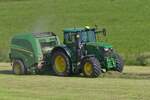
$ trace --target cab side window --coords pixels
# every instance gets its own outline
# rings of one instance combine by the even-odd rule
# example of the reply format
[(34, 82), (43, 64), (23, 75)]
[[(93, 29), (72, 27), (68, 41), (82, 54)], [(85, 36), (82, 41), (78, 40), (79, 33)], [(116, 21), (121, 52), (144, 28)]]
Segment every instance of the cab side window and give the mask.
[(65, 43), (74, 43), (75, 41), (75, 37), (74, 33), (65, 33), (64, 37), (65, 41), (64, 39)]

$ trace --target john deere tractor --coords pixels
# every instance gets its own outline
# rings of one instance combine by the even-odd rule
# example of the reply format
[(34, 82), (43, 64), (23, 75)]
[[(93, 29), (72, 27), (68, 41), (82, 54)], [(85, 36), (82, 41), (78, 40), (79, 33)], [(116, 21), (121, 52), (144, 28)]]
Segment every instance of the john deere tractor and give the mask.
[(79, 74), (83, 73), (84, 76), (89, 77), (98, 77), (102, 72), (107, 71), (115, 71), (122, 72), (123, 70), (123, 66), (124, 66), (122, 58), (115, 52), (114, 51), (111, 45), (104, 42), (100, 42), (99, 40), (99, 36), (102, 35), (106, 36), (106, 31), (107, 30), (103, 29), (100, 31), (97, 30), (97, 28), (92, 28), (87, 27), (83, 28), (73, 28), (65, 29), (63, 33), (64, 33), (64, 39), (63, 44), (60, 43), (58, 38), (53, 32), (39, 33), (34, 33), (22, 34), (14, 36), (11, 42), (10, 59), (12, 62), (13, 72), (16, 74), (22, 74), (33, 73), (35, 74), (41, 72), (50, 72), (56, 75), (63, 76), (68, 76), (74, 74)]
[(121, 72), (123, 71), (123, 61), (121, 57), (116, 53), (114, 51), (111, 45), (108, 44), (103, 42), (99, 42), (98, 39), (99, 35), (103, 34), (105, 37), (106, 33), (106, 29), (102, 29), (102, 31), (97, 31), (97, 29), (96, 28), (92, 28), (86, 27), (84, 28), (75, 28), (65, 29), (64, 32), (64, 40), (63, 45), (59, 45), (54, 47), (51, 53), (52, 57), (51, 62), (51, 64), (56, 75), (65, 76), (67, 76), (73, 74), (78, 74), (82, 73), (87, 77), (97, 77), (102, 73), (104, 69), (107, 71), (112, 71), (110, 70)]

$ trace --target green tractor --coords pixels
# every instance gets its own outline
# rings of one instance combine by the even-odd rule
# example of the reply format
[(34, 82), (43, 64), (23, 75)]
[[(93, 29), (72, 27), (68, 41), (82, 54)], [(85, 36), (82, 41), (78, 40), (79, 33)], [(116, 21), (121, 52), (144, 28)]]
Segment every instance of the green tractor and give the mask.
[[(105, 37), (106, 33), (106, 30), (104, 29), (101, 31), (97, 31), (97, 28), (92, 28), (87, 27), (83, 28), (73, 28), (65, 29), (64, 32), (64, 39), (63, 44), (60, 44), (59, 40), (57, 36), (51, 33), (45, 35), (43, 33), (39, 35), (27, 34), (24, 36), (20, 35), (20, 37), (18, 36), (12, 39), (12, 48), (11, 46), (10, 60), (11, 58), (14, 73), (18, 74), (22, 74), (30, 72), (31, 73), (37, 73), (42, 71), (44, 72), (46, 71), (54, 73), (55, 75), (62, 76), (68, 76), (70, 75), (84, 73), (82, 74), (86, 77), (98, 77), (102, 72), (107, 71), (115, 71), (122, 72), (123, 70), (124, 64), (122, 58), (116, 53), (114, 51), (111, 45), (108, 44), (103, 42), (99, 42), (98, 39), (99, 35), (103, 34)], [(16, 45), (13, 44), (13, 43), (18, 37), (20, 40), (20, 44), (22, 43), (20, 47)], [(24, 48), (26, 45), (21, 42), (23, 39), (28, 41), (28, 48)], [(23, 54), (25, 52), (28, 54)]]
[(75, 28), (65, 29), (64, 32), (64, 40), (63, 45), (59, 45), (55, 47), (52, 51), (52, 57), (51, 62), (53, 69), (53, 71), (57, 74), (55, 75), (66, 76), (73, 74), (78, 74), (82, 73), (87, 77), (98, 77), (103, 71), (104, 73), (104, 69), (107, 71), (112, 71), (110, 70), (121, 72), (123, 71), (123, 66), (124, 66), (122, 58), (116, 53), (114, 51), (111, 45), (108, 44), (103, 42), (98, 42), (97, 36), (98, 38), (101, 33), (105, 36), (106, 34), (106, 29), (102, 29), (102, 31), (97, 31), (97, 29), (96, 28), (92, 28), (87, 27), (83, 28)]

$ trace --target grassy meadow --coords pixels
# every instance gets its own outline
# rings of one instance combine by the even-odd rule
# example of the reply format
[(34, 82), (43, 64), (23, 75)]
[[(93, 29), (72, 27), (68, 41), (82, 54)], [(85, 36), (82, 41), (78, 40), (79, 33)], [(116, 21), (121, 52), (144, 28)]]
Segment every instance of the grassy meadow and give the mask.
[[(127, 64), (140, 64), (149, 61), (150, 49), (150, 17), (149, 19), (150, 13), (150, 0), (0, 0), (0, 61), (8, 61), (9, 43), (12, 36), (18, 33), (33, 32), (53, 31), (59, 36), (62, 41), (63, 37), (62, 31), (64, 28), (73, 27), (84, 27), (85, 25), (94, 26), (96, 23), (100, 28), (104, 27), (107, 28), (108, 32), (107, 41), (108, 42), (113, 45), (113, 46), (124, 58)], [(138, 60), (136, 59), (144, 56), (144, 61), (140, 59)]]
[(65, 28), (74, 27), (83, 27), (87, 25), (92, 26), (96, 24), (101, 28), (107, 28), (108, 34), (105, 40), (113, 46), (123, 57), (127, 65), (148, 65), (147, 67), (139, 66), (125, 66), (124, 72), (122, 74), (114, 72), (108, 72), (99, 76), (98, 78), (87, 78), (75, 76), (69, 77), (61, 77), (46, 75), (26, 75), (18, 76), (12, 74), (10, 65), (5, 63), (0, 63), (0, 100), (149, 100), (150, 96), (150, 66), (147, 64), (150, 64), (150, 0), (0, 0), (0, 62), (4, 62), (8, 61), (9, 44), (11, 39), (14, 35), (19, 33), (34, 32), (42, 32), (51, 31), (56, 33), (59, 37), (62, 42), (63, 40), (63, 34), (62, 30)]
[(102, 75), (98, 78), (94, 78), (72, 77), (60, 77), (45, 75), (25, 75), (21, 76), (13, 75), (11, 72), (11, 68), (10, 66), (4, 67), (1, 65), (0, 70), (0, 100), (149, 100), (150, 94), (150, 72), (149, 67), (131, 66), (126, 66), (123, 74), (121, 74), (113, 72), (109, 72)]

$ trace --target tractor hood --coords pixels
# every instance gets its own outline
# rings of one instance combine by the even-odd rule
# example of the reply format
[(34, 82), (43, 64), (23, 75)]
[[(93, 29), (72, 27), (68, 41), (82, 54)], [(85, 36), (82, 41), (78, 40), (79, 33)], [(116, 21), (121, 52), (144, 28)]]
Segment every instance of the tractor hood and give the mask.
[(85, 44), (88, 46), (92, 46), (96, 47), (109, 48), (107, 49), (112, 48), (112, 45), (102, 42), (90, 42)]

